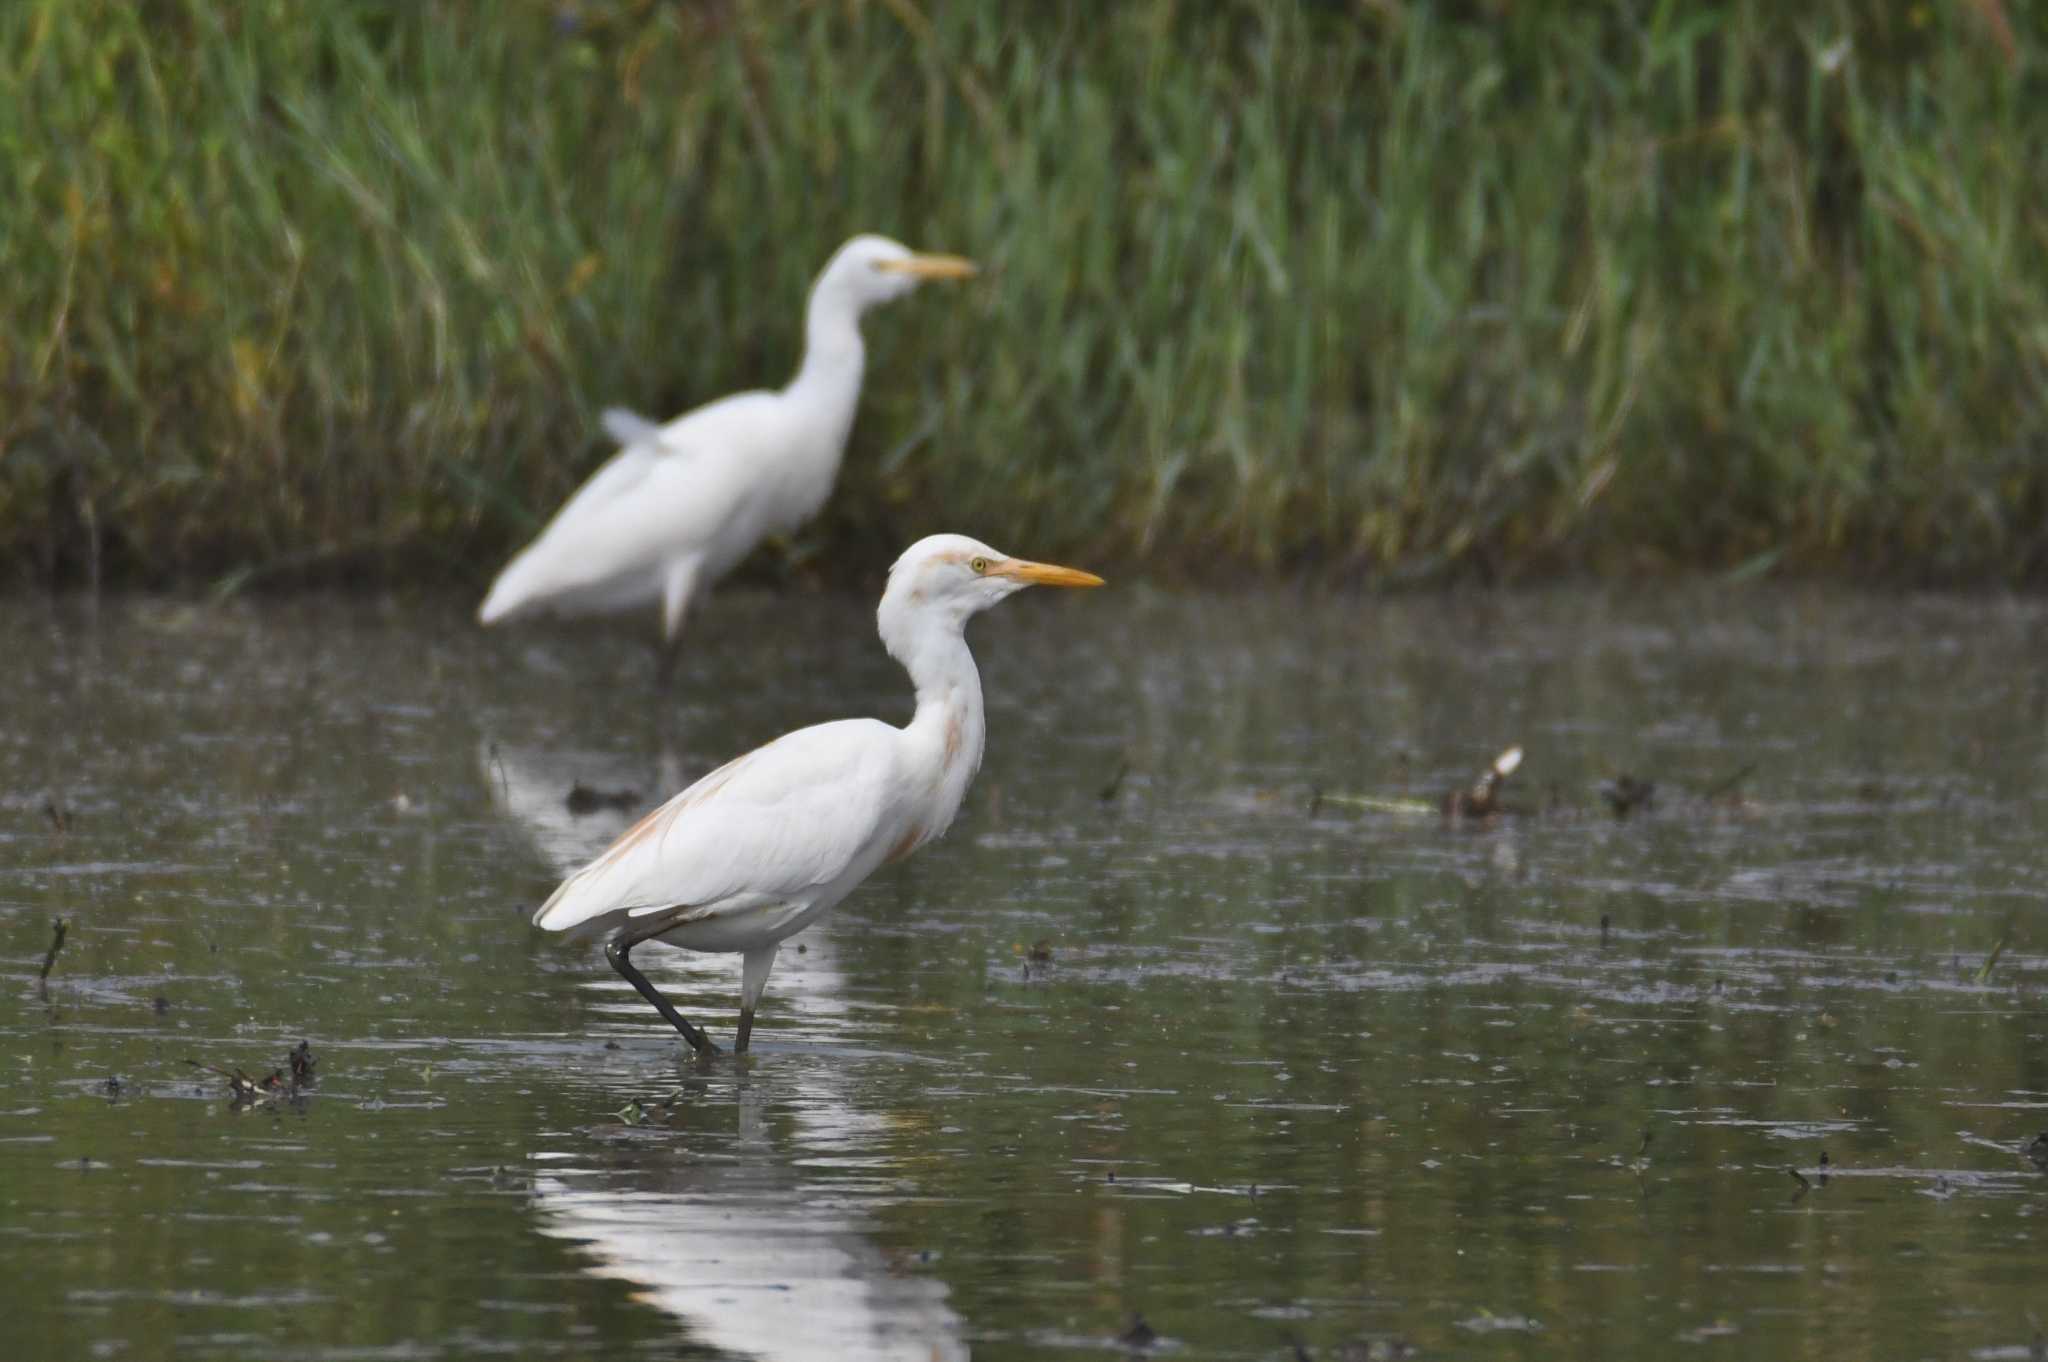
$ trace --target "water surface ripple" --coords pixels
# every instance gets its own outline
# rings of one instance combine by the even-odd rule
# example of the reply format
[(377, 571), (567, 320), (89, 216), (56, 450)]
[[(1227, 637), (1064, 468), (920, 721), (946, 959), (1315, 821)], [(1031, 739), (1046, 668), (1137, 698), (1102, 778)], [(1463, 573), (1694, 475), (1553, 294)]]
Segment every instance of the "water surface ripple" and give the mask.
[[(657, 701), (640, 631), (598, 627), (478, 634), (457, 602), (0, 602), (14, 657), (0, 767), (0, 1255), (11, 1356), (943, 1358), (1115, 1354), (1140, 1314), (1159, 1354), (1227, 1358), (1736, 1357), (2026, 1357), (2037, 1336), (2048, 1178), (2022, 1150), (2048, 1123), (2043, 914), (2048, 612), (2035, 604), (1786, 592), (1182, 598), (1131, 588), (1076, 602), (1025, 599), (973, 628), (991, 709), (989, 759), (950, 837), (876, 878), (777, 962), (749, 1063), (700, 1066), (591, 948), (540, 936), (526, 919), (560, 874), (681, 783), (788, 727), (856, 712), (905, 718), (907, 690), (856, 599), (726, 593), (700, 619), (678, 693)], [(735, 1020), (737, 962), (652, 951), (655, 978), (723, 1040)], [(1513, 742), (1526, 748), (1507, 816), (1451, 823), (1421, 812)], [(263, 1079), (304, 1038), (318, 1062), (311, 1086), (234, 1103), (216, 1067)], [(1655, 805), (1617, 819), (1600, 790), (1624, 774), (1656, 782)], [(70, 925), (45, 986), (36, 979), (58, 917)]]

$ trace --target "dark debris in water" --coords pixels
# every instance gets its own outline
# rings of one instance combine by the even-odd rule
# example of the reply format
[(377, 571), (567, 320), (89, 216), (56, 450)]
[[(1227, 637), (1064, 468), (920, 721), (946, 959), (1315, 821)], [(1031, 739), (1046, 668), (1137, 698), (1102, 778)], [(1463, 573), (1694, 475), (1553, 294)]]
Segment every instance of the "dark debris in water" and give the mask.
[[(1327, 803), (1378, 812), (1415, 815), (1436, 812), (1447, 822), (1490, 823), (1497, 815), (1534, 814), (1548, 818), (1571, 819), (1584, 812), (1584, 803), (1555, 781), (1542, 785), (1540, 801), (1532, 808), (1507, 801), (1508, 780), (1523, 766), (1524, 749), (1518, 744), (1506, 749), (1467, 786), (1451, 789), (1433, 803), (1420, 799), (1337, 792), (1311, 784), (1307, 812), (1314, 818)], [(1757, 812), (1740, 787), (1756, 769), (1754, 761), (1684, 800), (1685, 812), (1698, 817), (1750, 816)], [(1597, 795), (1617, 820), (1654, 812), (1659, 808), (1659, 781), (1625, 771), (1597, 785)]]
[(1476, 779), (1471, 786), (1453, 790), (1444, 795), (1441, 802), (1441, 812), (1446, 819), (1485, 819), (1510, 810), (1502, 798), (1506, 783), (1523, 761), (1523, 750), (1518, 743), (1501, 752)]
[(231, 1103), (237, 1110), (259, 1103), (296, 1102), (303, 1096), (303, 1089), (315, 1082), (314, 1069), (317, 1061), (310, 1050), (309, 1042), (302, 1040), (288, 1056), (286, 1066), (272, 1069), (259, 1080), (238, 1066), (230, 1069), (187, 1058), (185, 1063), (196, 1069), (215, 1074), (226, 1080)]
[[(1405, 1362), (1418, 1356), (1415, 1346), (1404, 1337), (1396, 1334), (1347, 1340), (1339, 1344), (1331, 1355), (1335, 1362)], [(1295, 1362), (1314, 1362), (1314, 1356), (1299, 1339), (1293, 1341)]]
[(231, 1097), (238, 1103), (272, 1096), (288, 1087), (282, 1070), (274, 1069), (262, 1079), (256, 1079), (239, 1067), (230, 1070), (188, 1058), (184, 1061), (193, 1068), (216, 1074), (226, 1079)]
[(1500, 1332), (1535, 1333), (1543, 1331), (1544, 1327), (1540, 1320), (1534, 1317), (1517, 1313), (1497, 1313), (1483, 1306), (1475, 1316), (1455, 1322), (1458, 1327), (1479, 1335)]
[(635, 1100), (628, 1103), (614, 1113), (628, 1127), (644, 1127), (668, 1123), (689, 1095), (687, 1091), (679, 1088), (664, 1098), (652, 1103)]
[(1023, 979), (1028, 982), (1036, 976), (1042, 977), (1055, 957), (1050, 938), (1040, 938), (1027, 947), (1021, 942), (1012, 942), (1012, 954), (1022, 957), (1022, 969)]
[(2048, 1172), (2048, 1131), (2043, 1131), (2035, 1136), (2024, 1148), (2024, 1153), (2033, 1164), (2044, 1172)]
[(642, 801), (640, 792), (629, 789), (605, 790), (585, 785), (577, 780), (564, 798), (564, 806), (571, 815), (579, 818), (607, 811), (630, 812), (638, 808)]
[(1135, 1350), (1149, 1349), (1158, 1341), (1159, 1335), (1147, 1322), (1140, 1313), (1133, 1312), (1129, 1327), (1117, 1336), (1117, 1343), (1123, 1347)]
[(1617, 819), (1625, 819), (1635, 812), (1652, 810), (1655, 806), (1656, 782), (1639, 778), (1627, 772), (1621, 772), (1613, 780), (1601, 783), (1600, 793)]

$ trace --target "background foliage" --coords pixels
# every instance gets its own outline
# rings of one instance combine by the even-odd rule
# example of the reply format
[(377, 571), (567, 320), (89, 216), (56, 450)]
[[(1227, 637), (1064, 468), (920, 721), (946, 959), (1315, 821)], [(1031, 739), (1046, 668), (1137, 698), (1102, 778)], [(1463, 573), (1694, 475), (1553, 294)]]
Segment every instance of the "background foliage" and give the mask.
[(1871, 572), (1906, 581), (2032, 582), (2048, 577), (2048, 98), (2042, 10), (1989, 0), (1885, 5), (1458, 3), (1029, 5), (838, 0), (785, 4), (360, 0), (19, 0), (0, 8), (0, 556), (18, 579), (135, 581), (422, 577), (476, 586), (605, 453), (593, 414), (614, 401), (666, 414), (736, 387), (780, 383), (796, 362), (806, 283), (837, 240), (864, 228), (983, 259), (991, 272), (966, 290), (931, 290), (870, 320), (875, 362), (840, 493), (798, 548), (882, 564), (900, 541), (942, 525), (1044, 553), (1199, 572), (1207, 564), (1427, 576), (1724, 569)]

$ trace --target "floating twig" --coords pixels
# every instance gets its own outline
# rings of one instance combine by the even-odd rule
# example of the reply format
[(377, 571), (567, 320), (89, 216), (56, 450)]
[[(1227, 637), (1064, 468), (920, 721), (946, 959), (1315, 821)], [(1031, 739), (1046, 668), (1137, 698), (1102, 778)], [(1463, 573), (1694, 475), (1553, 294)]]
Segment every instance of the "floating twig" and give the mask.
[(1383, 813), (1416, 816), (1437, 815), (1444, 818), (1482, 818), (1509, 811), (1501, 799), (1501, 790), (1508, 778), (1521, 764), (1524, 752), (1518, 744), (1505, 750), (1481, 773), (1470, 787), (1452, 790), (1436, 801), (1410, 797), (1391, 797), (1330, 791), (1315, 787), (1311, 790), (1309, 814), (1312, 818), (1325, 804)]
[(1734, 773), (1712, 786), (1704, 793), (1703, 798), (1711, 803), (1737, 796), (1740, 785), (1756, 770), (1757, 764), (1751, 761), (1743, 766)]
[(1412, 798), (1384, 797), (1336, 792), (1317, 791), (1311, 811), (1323, 804), (1357, 808), (1375, 812), (1409, 815), (1426, 816), (1440, 813), (1440, 806), (1425, 800)]
[(1115, 801), (1130, 770), (1130, 762), (1128, 756), (1120, 757), (1116, 767), (1107, 781), (1098, 792), (1099, 801), (1106, 804)]

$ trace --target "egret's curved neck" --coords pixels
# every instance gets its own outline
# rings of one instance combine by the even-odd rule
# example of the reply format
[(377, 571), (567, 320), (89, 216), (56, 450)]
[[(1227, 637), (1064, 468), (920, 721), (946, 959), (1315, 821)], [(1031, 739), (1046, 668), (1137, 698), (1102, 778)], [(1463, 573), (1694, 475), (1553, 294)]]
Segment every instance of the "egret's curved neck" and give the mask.
[(919, 761), (928, 764), (934, 778), (930, 785), (935, 824), (927, 835), (937, 835), (956, 812), (982, 760), (985, 741), (983, 698), (978, 671), (962, 632), (964, 621), (927, 616), (884, 620), (883, 635), (891, 653), (906, 667), (916, 689), (916, 714), (904, 731)]
[[(913, 725), (938, 717), (964, 716), (970, 718), (978, 734), (982, 724), (983, 699), (978, 670), (963, 636), (958, 631), (931, 631), (922, 642), (923, 646), (904, 662), (916, 688), (917, 708)], [(979, 741), (973, 744), (978, 755)]]
[(837, 402), (846, 406), (848, 418), (856, 401), (864, 369), (864, 346), (859, 327), (860, 310), (844, 286), (829, 275), (820, 279), (812, 290), (806, 314), (806, 347), (801, 365), (787, 391), (821, 403)]

